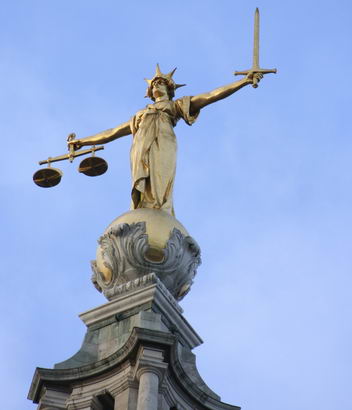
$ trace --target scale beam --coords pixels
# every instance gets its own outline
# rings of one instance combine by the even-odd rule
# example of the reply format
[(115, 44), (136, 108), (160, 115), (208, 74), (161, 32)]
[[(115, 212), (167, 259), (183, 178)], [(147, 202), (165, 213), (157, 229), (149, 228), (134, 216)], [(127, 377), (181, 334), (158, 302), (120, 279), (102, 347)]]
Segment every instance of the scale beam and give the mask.
[(48, 164), (55, 162), (66, 160), (70, 160), (77, 157), (88, 154), (89, 153), (93, 153), (97, 151), (105, 149), (104, 148), (104, 146), (97, 146), (99, 147), (94, 147), (92, 148), (79, 151), (71, 152), (70, 153), (55, 157), (50, 157), (46, 160), (39, 161), (39, 165)]
[[(108, 168), (107, 162), (103, 159), (95, 156), (95, 152), (105, 149), (103, 145), (78, 151), (75, 151), (73, 145), (71, 145), (68, 154), (66, 154), (54, 157), (50, 157), (46, 160), (39, 161), (39, 165), (48, 164), (48, 167), (40, 169), (34, 173), (33, 180), (35, 184), (43, 188), (48, 188), (56, 186), (60, 183), (63, 174), (61, 170), (51, 167), (51, 163), (60, 161), (69, 160), (72, 164), (74, 158), (92, 153), (92, 156), (84, 159), (79, 166), (78, 171), (88, 176), (99, 176), (106, 172)], [(70, 141), (74, 139), (75, 134), (70, 134), (67, 141)]]

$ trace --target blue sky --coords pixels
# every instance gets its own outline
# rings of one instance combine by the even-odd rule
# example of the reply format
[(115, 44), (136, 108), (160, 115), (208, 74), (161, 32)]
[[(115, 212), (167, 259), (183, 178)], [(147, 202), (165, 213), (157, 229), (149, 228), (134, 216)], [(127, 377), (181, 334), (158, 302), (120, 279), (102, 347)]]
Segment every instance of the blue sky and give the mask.
[(109, 172), (94, 180), (76, 172), (79, 161), (58, 164), (65, 174), (60, 185), (49, 190), (40, 189), (30, 181), (40, 159), (66, 153), (65, 137), (72, 131), (80, 138), (123, 123), (146, 104), (144, 78), (153, 76), (157, 61), (166, 73), (176, 66), (175, 82), (188, 84), (177, 95), (195, 95), (233, 81), (233, 71), (245, 69), (251, 66), (253, 15), (256, 6), (261, 11), (261, 66), (278, 69), (278, 75), (267, 75), (256, 90), (249, 86), (227, 99), (204, 109), (192, 127), (179, 123), (175, 131), (178, 138), (178, 165), (175, 189), (175, 208), (177, 217), (201, 246), (203, 261), (190, 294), (181, 302), (186, 317), (205, 342), (195, 350), (199, 370), (206, 383), (227, 402), (241, 406), (244, 410), (351, 409), (352, 354), (351, 349), (352, 324), (351, 277), (352, 186), (351, 93), (351, 1), (206, 1), (151, 2), (146, 1), (4, 1), (1, 6), (0, 45), (2, 159), (1, 164), (2, 214), (2, 335), (0, 343), (2, 406), (8, 410), (35, 409), (26, 397), (35, 367), (48, 367), (69, 357), (79, 349), (86, 328), (76, 315), (105, 301), (90, 283), (90, 260), (95, 258), (96, 240), (113, 219), (128, 209), (130, 200), (129, 148), (130, 136), (107, 145), (102, 155), (109, 163)]

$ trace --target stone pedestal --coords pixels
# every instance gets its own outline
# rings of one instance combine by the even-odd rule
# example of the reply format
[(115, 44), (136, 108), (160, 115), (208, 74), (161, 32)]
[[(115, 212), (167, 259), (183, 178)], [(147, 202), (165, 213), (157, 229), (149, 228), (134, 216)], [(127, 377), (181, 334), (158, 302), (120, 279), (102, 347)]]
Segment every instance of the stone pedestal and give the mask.
[(95, 286), (108, 300), (112, 300), (120, 295), (120, 286), (126, 283), (152, 272), (156, 274), (169, 291), (179, 301), (189, 292), (198, 267), (201, 262), (200, 249), (197, 243), (187, 232), (183, 226), (176, 218), (161, 210), (149, 209), (137, 209), (126, 213), (114, 220), (108, 227), (98, 241), (96, 260), (92, 262), (93, 275), (92, 280)]
[(203, 342), (182, 315), (182, 310), (176, 300), (154, 273), (149, 274), (121, 285), (119, 291), (110, 302), (81, 314), (80, 317), (87, 326), (87, 331), (81, 349), (71, 358), (55, 365), (54, 369), (36, 368), (28, 398), (38, 405), (39, 410), (80, 410), (164, 410), (227, 409), (238, 410), (239, 408), (221, 402), (219, 397), (209, 389), (198, 374), (192, 349)]
[(54, 369), (36, 368), (28, 398), (38, 405), (38, 410), (161, 410), (240, 409), (221, 402), (217, 395), (209, 389), (198, 374), (192, 350), (203, 342), (183, 316), (183, 312), (178, 303), (189, 291), (201, 260), (199, 247), (180, 222), (171, 215), (160, 210), (148, 209), (137, 209), (123, 214), (112, 222), (99, 239), (96, 260), (92, 262), (93, 273), (92, 280), (94, 285), (110, 302), (79, 315), (88, 328), (81, 349), (71, 358), (55, 365)]

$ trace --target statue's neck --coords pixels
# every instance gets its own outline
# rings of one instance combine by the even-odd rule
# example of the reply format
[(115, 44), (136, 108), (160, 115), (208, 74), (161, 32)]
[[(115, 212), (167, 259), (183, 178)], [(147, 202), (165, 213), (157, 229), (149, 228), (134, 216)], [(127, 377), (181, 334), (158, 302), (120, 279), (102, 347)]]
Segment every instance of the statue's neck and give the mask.
[(155, 103), (163, 101), (169, 101), (169, 100), (168, 96), (159, 96), (161, 97), (157, 97), (155, 100)]

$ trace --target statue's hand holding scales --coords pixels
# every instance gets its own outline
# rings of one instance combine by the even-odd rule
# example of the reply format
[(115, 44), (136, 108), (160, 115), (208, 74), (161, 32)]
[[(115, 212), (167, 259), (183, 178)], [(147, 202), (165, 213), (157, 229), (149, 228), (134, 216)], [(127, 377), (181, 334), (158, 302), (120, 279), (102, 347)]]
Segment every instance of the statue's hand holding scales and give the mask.
[[(130, 154), (132, 178), (132, 209), (147, 208), (163, 210), (173, 215), (173, 187), (176, 165), (176, 137), (173, 130), (179, 120), (183, 119), (188, 125), (192, 125), (196, 120), (201, 109), (208, 105), (225, 98), (231, 95), (243, 87), (250, 84), (256, 88), (263, 75), (269, 73), (276, 73), (276, 69), (263, 69), (259, 67), (259, 12), (256, 8), (255, 17), (253, 61), (253, 67), (248, 70), (235, 72), (235, 75), (246, 75), (242, 79), (204, 94), (184, 97), (174, 100), (175, 90), (186, 84), (176, 84), (172, 78), (176, 69), (167, 74), (162, 74), (158, 64), (153, 78), (146, 80), (148, 84), (147, 95), (153, 102), (135, 114), (130, 121), (92, 136), (76, 140), (74, 134), (70, 134), (68, 141), (69, 154), (41, 161), (40, 164), (47, 163), (49, 168), (41, 169), (34, 174), (34, 180), (39, 186), (48, 187), (53, 186), (60, 182), (62, 172), (49, 166), (53, 162), (68, 159), (72, 162), (75, 157), (92, 152), (92, 156), (82, 161), (79, 171), (91, 176), (101, 175), (107, 168), (106, 162), (102, 159), (94, 156), (96, 151), (104, 148), (95, 146), (107, 143), (121, 137), (133, 134), (133, 140)], [(78, 151), (82, 146), (94, 146), (90, 149)]]

